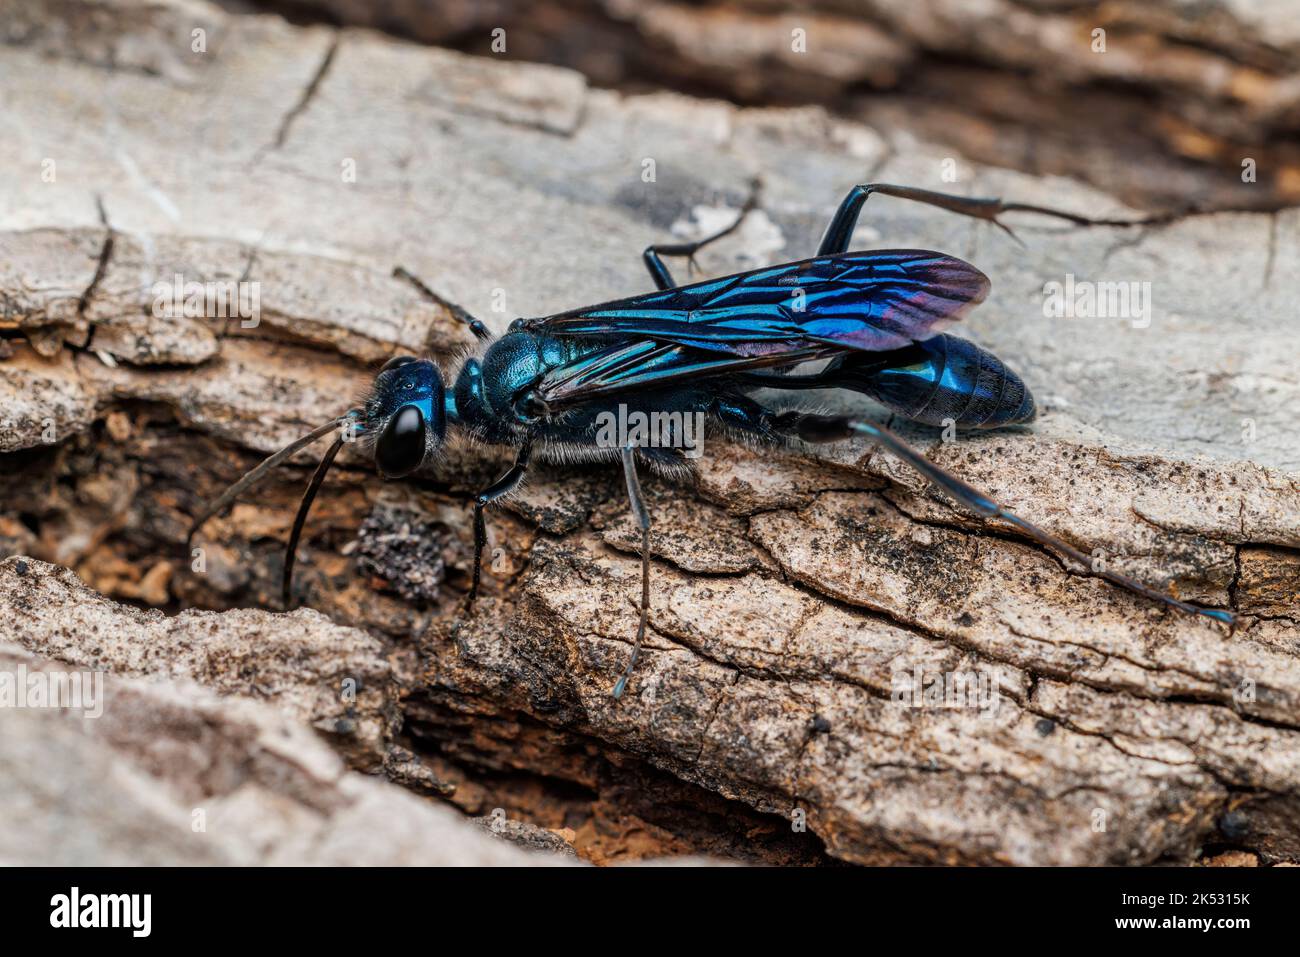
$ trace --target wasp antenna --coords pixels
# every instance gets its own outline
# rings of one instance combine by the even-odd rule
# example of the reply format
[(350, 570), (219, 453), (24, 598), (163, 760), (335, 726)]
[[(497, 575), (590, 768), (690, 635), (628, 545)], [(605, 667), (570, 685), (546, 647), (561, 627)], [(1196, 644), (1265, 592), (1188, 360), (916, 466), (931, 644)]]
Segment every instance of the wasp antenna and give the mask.
[(187, 533), (186, 540), (187, 548), (198, 530), (206, 521), (226, 508), (246, 490), (261, 481), (270, 471), (300, 450), (325, 435), (343, 426), (352, 417), (351, 413), (332, 420), (291, 443), (266, 459), (239, 479), (218, 498), (209, 503), (194, 520)]
[(282, 604), (285, 610), (289, 610), (292, 590), (292, 579), (297, 547), (305, 522), (318, 491), (322, 484), (327, 473), (345, 441), (344, 436), (338, 436), (328, 448), (318, 465), (300, 503), (286, 548), (282, 585)]

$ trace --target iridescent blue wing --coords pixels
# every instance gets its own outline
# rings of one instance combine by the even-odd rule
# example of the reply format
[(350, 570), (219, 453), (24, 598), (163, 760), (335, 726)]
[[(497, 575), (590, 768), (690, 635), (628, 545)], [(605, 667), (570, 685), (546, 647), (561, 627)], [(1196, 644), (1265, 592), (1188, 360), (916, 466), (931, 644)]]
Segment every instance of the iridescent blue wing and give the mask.
[(952, 257), (925, 250), (878, 250), (831, 255), (650, 293), (525, 322), (528, 327), (563, 336), (639, 338), (738, 357), (771, 357), (817, 349), (885, 351), (927, 339), (945, 329), (986, 297), (990, 282), (977, 268)]
[(747, 356), (711, 351), (700, 351), (686, 346), (642, 339), (617, 343), (560, 366), (547, 374), (534, 388), (540, 400), (549, 408), (556, 409), (631, 391), (668, 388), (679, 384), (781, 366), (788, 366), (841, 351), (827, 348), (767, 355)]

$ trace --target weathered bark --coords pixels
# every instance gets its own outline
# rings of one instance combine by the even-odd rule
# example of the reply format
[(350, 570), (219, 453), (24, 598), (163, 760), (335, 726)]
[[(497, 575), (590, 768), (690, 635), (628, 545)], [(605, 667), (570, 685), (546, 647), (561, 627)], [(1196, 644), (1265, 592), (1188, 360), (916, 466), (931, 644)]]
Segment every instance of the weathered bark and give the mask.
[[(0, 789), (7, 815), (0, 833), (0, 862), (52, 865), (269, 865), (519, 864), (552, 862), (556, 857), (523, 854), (473, 832), (449, 810), (347, 769), (329, 747), (309, 730), (308, 723), (360, 750), (373, 751), (374, 699), (391, 699), (374, 639), (305, 611), (294, 615), (298, 626), (262, 613), (187, 613), (175, 619), (123, 609), (89, 592), (72, 574), (19, 558), (0, 563), (7, 627), (0, 649), (0, 671), (31, 689), (33, 677), (110, 670), (99, 693), (88, 679), (78, 709), (6, 706), (0, 738)], [(355, 707), (346, 704), (343, 680), (354, 679), (361, 689)], [(334, 688), (333, 706), (323, 699)]]
[[(841, 860), (1097, 864), (1193, 859), (1204, 845), (1241, 847), (1267, 861), (1300, 858), (1300, 646), (1297, 642), (1300, 518), (1297, 448), (1300, 214), (1219, 214), (1138, 230), (1017, 226), (1027, 246), (945, 214), (873, 198), (855, 244), (942, 248), (979, 264), (994, 280), (993, 296), (967, 323), (970, 334), (1024, 373), (1045, 411), (1034, 429), (941, 442), (929, 432), (908, 433), (930, 455), (1045, 527), (1130, 573), (1243, 616), (1237, 631), (1171, 614), (1076, 571), (1006, 529), (989, 529), (867, 446), (771, 453), (709, 440), (695, 483), (645, 482), (655, 518), (652, 628), (643, 662), (621, 702), (608, 696), (634, 636), (639, 563), (618, 476), (599, 469), (545, 469), (494, 518), (487, 600), (473, 618), (459, 616), (469, 550), (466, 495), (502, 467), (494, 452), (454, 445), (437, 471), (417, 481), (382, 484), (350, 446), (325, 488), (303, 544), (301, 600), (323, 614), (234, 611), (161, 620), (100, 603), (53, 571), (19, 583), (14, 561), (0, 566), (0, 635), (37, 655), (124, 674), (194, 679), (221, 696), (268, 697), (295, 721), (313, 725), (353, 764), (483, 816), (495, 809), (573, 835), (580, 854), (598, 862), (668, 852), (819, 862), (821, 846), (788, 825), (793, 816)], [(183, 545), (189, 515), (255, 460), (348, 406), (382, 356), (416, 349), (445, 354), (469, 340), (451, 303), (494, 324), (647, 288), (638, 250), (673, 231), (697, 235), (734, 214), (754, 173), (764, 180), (762, 207), (700, 263), (711, 274), (806, 255), (847, 185), (872, 178), (1123, 215), (1116, 200), (1063, 180), (1043, 180), (961, 164), (957, 186), (942, 182), (943, 155), (815, 110), (747, 110), (668, 95), (628, 96), (588, 89), (577, 74), (414, 47), (364, 32), (304, 29), (191, 4), (58, 4), (0, 55), (0, 82), (8, 96), (0, 159), (19, 174), (0, 182), (0, 285), (12, 355), (0, 364), (6, 549), (68, 566), (106, 595), (165, 608), (275, 606), (281, 546), (312, 460), (307, 454), (200, 535), (201, 571)], [(150, 288), (179, 274), (187, 280), (245, 279), (261, 283), (261, 323), (156, 317)], [(1150, 281), (1151, 322), (1043, 318), (1043, 284), (1070, 275), (1081, 281)], [(1001, 692), (986, 709), (901, 706), (891, 693), (913, 671), (985, 675)], [(345, 671), (368, 689), (341, 736), (336, 684)], [(87, 607), (111, 623), (112, 641), (87, 632)], [(189, 53), (193, 27), (207, 29), (208, 53)], [(395, 269), (413, 273), (443, 299), (431, 301)]]

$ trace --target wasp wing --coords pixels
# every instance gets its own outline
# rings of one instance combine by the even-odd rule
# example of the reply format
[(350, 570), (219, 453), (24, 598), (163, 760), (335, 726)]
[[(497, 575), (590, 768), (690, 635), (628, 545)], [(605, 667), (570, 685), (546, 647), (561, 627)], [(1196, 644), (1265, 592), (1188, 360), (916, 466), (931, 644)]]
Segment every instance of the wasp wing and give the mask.
[(775, 356), (818, 349), (884, 351), (927, 339), (951, 325), (986, 297), (990, 282), (980, 270), (956, 258), (925, 250), (879, 250), (836, 254), (682, 286), (528, 321), (527, 327), (562, 336), (640, 338), (739, 357)]
[(739, 373), (794, 365), (841, 351), (828, 348), (764, 355), (746, 356), (711, 351), (707, 352), (676, 344), (643, 339), (615, 344), (553, 369), (534, 388), (542, 403), (553, 410), (568, 407), (596, 399), (636, 391), (665, 388)]

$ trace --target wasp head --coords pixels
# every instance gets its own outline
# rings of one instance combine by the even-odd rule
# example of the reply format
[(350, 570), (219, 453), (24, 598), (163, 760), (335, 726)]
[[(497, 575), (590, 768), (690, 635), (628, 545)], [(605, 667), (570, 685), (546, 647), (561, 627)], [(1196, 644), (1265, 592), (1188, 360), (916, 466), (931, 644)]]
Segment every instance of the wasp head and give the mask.
[(366, 432), (374, 436), (373, 454), (377, 469), (387, 477), (401, 477), (414, 472), (437, 452), (445, 437), (446, 417), (443, 379), (437, 366), (429, 360), (405, 355), (388, 360), (376, 377), (365, 405)]

